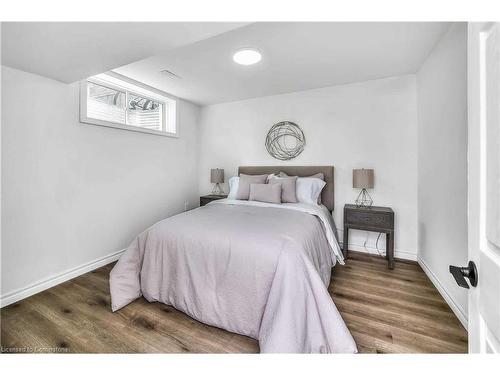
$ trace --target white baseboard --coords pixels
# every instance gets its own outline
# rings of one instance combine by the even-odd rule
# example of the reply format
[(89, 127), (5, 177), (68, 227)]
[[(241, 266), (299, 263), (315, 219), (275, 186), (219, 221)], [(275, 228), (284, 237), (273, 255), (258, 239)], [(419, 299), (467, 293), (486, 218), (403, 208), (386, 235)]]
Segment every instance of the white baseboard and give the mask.
[[(384, 255), (385, 255), (385, 249), (380, 250), (380, 248), (377, 252), (377, 249), (373, 247), (360, 245), (361, 244), (354, 244), (350, 243), (349, 246), (349, 250), (358, 251), (358, 252), (362, 252), (374, 255), (380, 255), (380, 253)], [(417, 254), (409, 252), (398, 250), (395, 249), (394, 254), (395, 258), (403, 259), (408, 260), (417, 261)]]
[(435, 274), (431, 270), (425, 262), (419, 256), (417, 260), (423, 270), (429, 278), (444, 299), (457, 317), (466, 330), (468, 330), (468, 319), (466, 314), (462, 310), (455, 302), (452, 298), (448, 293)]
[[(349, 238), (349, 249), (374, 255), (380, 255), (380, 253), (385, 255), (385, 244), (385, 240), (381, 241), (381, 244), (384, 248), (377, 250), (376, 245), (376, 236), (369, 238), (367, 235), (366, 239), (366, 243), (358, 236), (354, 236), (350, 235)], [(404, 251), (399, 249), (394, 249), (394, 254), (395, 258), (403, 259), (408, 260), (417, 261), (417, 252)], [(340, 242), (343, 238), (343, 229), (337, 228), (337, 233), (338, 239)], [(368, 235), (375, 232), (363, 232)], [(360, 243), (354, 243), (350, 241), (358, 242)], [(344, 244), (341, 242), (342, 246)]]
[(80, 266), (75, 267), (69, 270), (44, 279), (27, 286), (5, 294), (0, 297), (0, 307), (4, 307), (23, 299), (45, 290), (93, 270), (118, 260), (120, 256), (125, 250), (124, 249)]

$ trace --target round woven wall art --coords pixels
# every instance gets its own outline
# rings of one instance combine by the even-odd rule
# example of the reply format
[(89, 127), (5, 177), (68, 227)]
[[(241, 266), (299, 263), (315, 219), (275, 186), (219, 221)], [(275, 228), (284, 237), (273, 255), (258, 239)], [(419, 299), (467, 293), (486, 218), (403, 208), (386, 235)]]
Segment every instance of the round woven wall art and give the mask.
[(265, 143), (267, 150), (271, 156), (279, 160), (289, 160), (295, 158), (303, 151), (305, 144), (305, 138), (304, 134), (298, 125), (292, 122), (284, 121), (275, 124), (272, 126), (267, 135)]

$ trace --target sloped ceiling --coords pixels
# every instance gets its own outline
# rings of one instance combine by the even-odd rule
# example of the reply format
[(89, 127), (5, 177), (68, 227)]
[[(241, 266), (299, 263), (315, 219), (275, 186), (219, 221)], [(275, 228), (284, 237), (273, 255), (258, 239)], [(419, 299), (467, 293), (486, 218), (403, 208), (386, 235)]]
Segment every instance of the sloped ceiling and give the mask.
[(139, 60), (234, 29), (246, 25), (243, 23), (203, 22), (36, 22), (3, 22), (2, 27), (2, 64), (18, 69), (69, 83)]

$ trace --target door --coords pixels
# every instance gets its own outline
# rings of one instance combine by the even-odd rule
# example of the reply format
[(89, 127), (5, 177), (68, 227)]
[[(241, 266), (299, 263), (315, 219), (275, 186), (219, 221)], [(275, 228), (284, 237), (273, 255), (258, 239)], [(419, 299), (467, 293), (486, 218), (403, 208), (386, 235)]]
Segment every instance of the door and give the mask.
[(469, 353), (500, 353), (500, 23), (469, 23), (468, 36), (468, 104), (469, 108), (468, 119), (468, 219), (469, 235), (468, 244), (469, 258), (477, 265), (478, 279), (477, 287), (469, 288), (469, 314), (468, 321), (469, 343)]

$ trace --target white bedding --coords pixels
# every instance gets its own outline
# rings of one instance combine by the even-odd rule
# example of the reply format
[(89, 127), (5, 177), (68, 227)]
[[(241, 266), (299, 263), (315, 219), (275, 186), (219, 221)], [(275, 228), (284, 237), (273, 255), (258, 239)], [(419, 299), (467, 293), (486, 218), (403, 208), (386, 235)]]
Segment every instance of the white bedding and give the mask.
[(302, 203), (288, 203), (276, 204), (263, 202), (242, 200), (230, 199), (226, 198), (210, 202), (209, 204), (221, 204), (242, 205), (264, 207), (269, 207), (280, 208), (304, 212), (317, 216), (320, 220), (324, 228), (326, 237), (331, 248), (332, 254), (332, 263), (335, 264), (335, 261), (343, 265), (345, 264), (343, 254), (339, 244), (337, 240), (335, 224), (332, 215), (328, 209), (328, 208), (323, 205), (317, 205)]
[(258, 339), (261, 352), (326, 353), (356, 353), (356, 345), (328, 291), (332, 267), (336, 261), (343, 263), (343, 259), (333, 231), (333, 221), (327, 209), (321, 206), (294, 204), (277, 205), (258, 202), (219, 200), (202, 207), (169, 218), (159, 222), (139, 235), (130, 245), (113, 269), (110, 276), (110, 287), (113, 311), (120, 309), (143, 295), (150, 302), (157, 301), (170, 305), (205, 323)]

